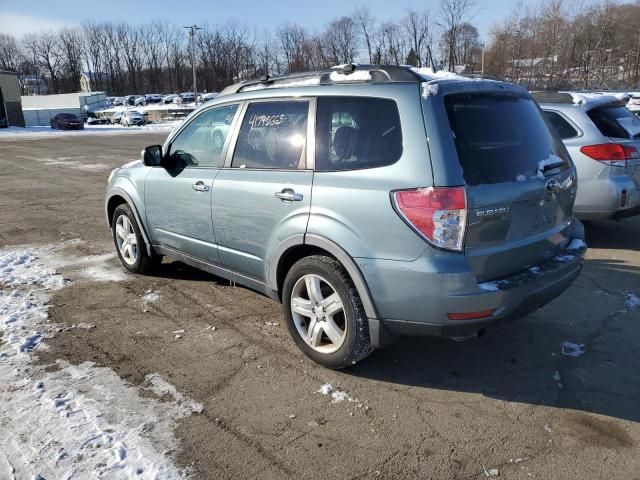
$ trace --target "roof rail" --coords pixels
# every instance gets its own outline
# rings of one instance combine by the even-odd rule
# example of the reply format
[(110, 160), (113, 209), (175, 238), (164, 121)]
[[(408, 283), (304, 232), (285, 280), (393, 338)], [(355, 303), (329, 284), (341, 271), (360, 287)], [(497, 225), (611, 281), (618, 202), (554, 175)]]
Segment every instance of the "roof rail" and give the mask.
[(295, 73), (286, 75), (273, 76), (265, 75), (259, 78), (235, 84), (224, 89), (218, 96), (230, 95), (241, 92), (271, 88), (316, 85), (325, 85), (341, 83), (379, 82), (418, 82), (425, 81), (408, 67), (383, 65), (360, 65), (351, 63), (333, 67), (329, 69), (317, 71)]

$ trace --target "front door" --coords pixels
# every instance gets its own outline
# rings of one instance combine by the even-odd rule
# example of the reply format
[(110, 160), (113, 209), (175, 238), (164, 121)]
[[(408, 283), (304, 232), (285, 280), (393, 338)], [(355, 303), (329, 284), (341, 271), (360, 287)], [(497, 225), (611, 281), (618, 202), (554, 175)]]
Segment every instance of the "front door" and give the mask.
[(211, 216), (211, 203), (213, 183), (223, 163), (228, 134), (239, 106), (234, 104), (215, 108), (204, 111), (190, 121), (169, 145), (167, 155), (169, 162), (169, 167), (154, 167), (146, 179), (145, 188), (145, 200), (147, 221), (154, 244), (163, 245), (212, 263), (220, 263)]
[(310, 209), (313, 170), (307, 165), (307, 158), (311, 157), (308, 143), (313, 143), (312, 130), (309, 120), (310, 101), (306, 99), (252, 102), (248, 104), (237, 137), (229, 166), (219, 172), (213, 183), (212, 213), (221, 260), (230, 270), (264, 281), (266, 256), (283, 240), (292, 235), (305, 233)]

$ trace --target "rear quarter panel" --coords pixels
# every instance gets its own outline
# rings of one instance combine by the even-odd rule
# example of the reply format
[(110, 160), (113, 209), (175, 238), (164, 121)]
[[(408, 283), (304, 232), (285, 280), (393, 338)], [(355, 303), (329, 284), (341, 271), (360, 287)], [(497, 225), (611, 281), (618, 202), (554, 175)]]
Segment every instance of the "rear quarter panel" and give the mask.
[[(393, 209), (390, 192), (397, 189), (427, 187), (433, 184), (429, 151), (422, 115), (419, 85), (414, 83), (357, 88), (352, 90), (352, 96), (374, 96), (396, 100), (400, 116), (403, 140), (403, 153), (397, 162), (388, 166), (368, 169), (332, 172), (318, 172), (314, 174), (311, 209), (307, 233), (328, 238), (339, 245), (352, 257), (381, 258), (410, 261), (416, 259), (427, 247), (426, 242), (410, 229)], [(350, 92), (342, 87), (340, 92)]]

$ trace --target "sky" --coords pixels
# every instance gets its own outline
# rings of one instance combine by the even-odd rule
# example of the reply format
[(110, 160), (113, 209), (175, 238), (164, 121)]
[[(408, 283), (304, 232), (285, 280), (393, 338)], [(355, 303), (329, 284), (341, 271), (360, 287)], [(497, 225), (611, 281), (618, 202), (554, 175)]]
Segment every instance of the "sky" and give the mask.
[[(135, 1), (119, 0), (85, 0), (81, 1), (63, 0), (0, 0), (0, 33), (8, 33), (20, 38), (25, 33), (44, 29), (48, 30), (80, 24), (85, 20), (123, 20), (133, 23), (142, 23), (156, 19), (169, 20), (177, 24), (186, 25), (207, 23), (214, 24), (233, 19), (262, 28), (270, 28), (287, 21), (294, 22), (311, 29), (320, 29), (333, 17), (350, 14), (359, 5), (368, 5), (376, 19), (395, 19), (401, 17), (408, 8), (421, 9), (428, 7), (436, 14), (439, 0), (272, 0), (268, 1), (250, 0), (214, 0), (139, 0)], [(482, 37), (487, 40), (492, 25), (508, 16), (518, 4), (538, 4), (537, 0), (476, 0), (471, 20), (478, 28)]]

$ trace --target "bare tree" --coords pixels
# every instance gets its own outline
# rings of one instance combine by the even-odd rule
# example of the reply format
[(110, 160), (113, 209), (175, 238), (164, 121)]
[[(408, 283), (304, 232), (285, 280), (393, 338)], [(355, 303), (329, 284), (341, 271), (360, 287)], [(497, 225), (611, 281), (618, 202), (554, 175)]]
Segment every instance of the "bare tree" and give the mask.
[(449, 71), (453, 71), (455, 66), (458, 62), (456, 47), (459, 40), (461, 26), (470, 14), (474, 4), (474, 0), (441, 0), (438, 20), (438, 24), (442, 30), (442, 41)]
[(416, 66), (421, 67), (429, 65), (431, 59), (429, 55), (433, 38), (430, 15), (428, 10), (420, 11), (409, 9), (402, 22), (406, 30), (410, 43), (410, 47), (415, 54)]
[(14, 37), (6, 34), (0, 34), (0, 69), (13, 71), (17, 70), (20, 64), (24, 59), (24, 57), (16, 40)]
[(53, 91), (57, 93), (59, 91), (58, 78), (62, 64), (62, 56), (56, 36), (51, 32), (42, 32), (24, 35), (23, 43), (32, 56), (34, 63), (38, 64), (47, 72), (52, 83)]
[(73, 29), (65, 28), (58, 33), (58, 41), (63, 64), (62, 71), (66, 85), (65, 90), (76, 91), (80, 89), (80, 78), (82, 71), (83, 40), (82, 31), (78, 29)]
[(276, 33), (286, 65), (287, 71), (292, 72), (303, 71), (309, 68), (308, 56), (309, 52), (308, 47), (308, 35), (305, 29), (297, 24), (286, 23), (277, 28)]
[(370, 12), (370, 9), (366, 6), (361, 6), (356, 9), (353, 15), (358, 25), (367, 50), (369, 63), (374, 63), (374, 55), (372, 38), (375, 29), (376, 23), (375, 19)]
[(332, 65), (354, 62), (358, 49), (358, 35), (357, 26), (354, 20), (350, 17), (344, 16), (331, 21), (328, 25), (323, 36), (324, 44), (328, 53), (328, 60)]

